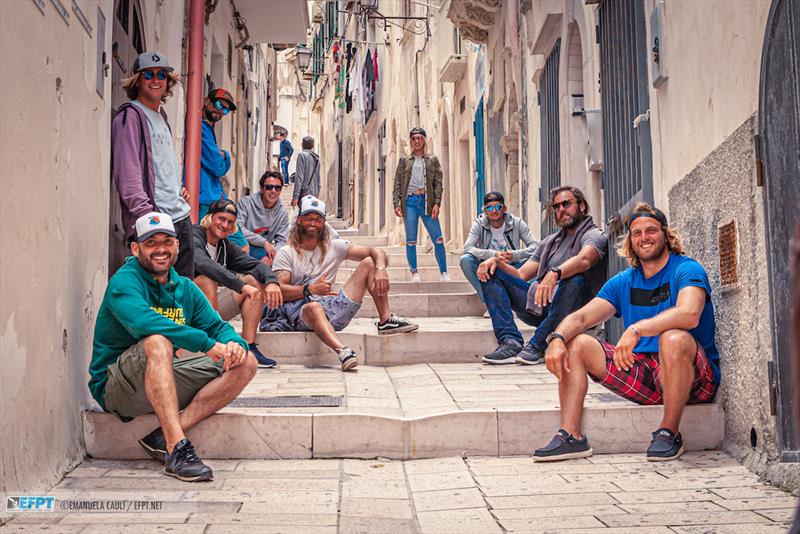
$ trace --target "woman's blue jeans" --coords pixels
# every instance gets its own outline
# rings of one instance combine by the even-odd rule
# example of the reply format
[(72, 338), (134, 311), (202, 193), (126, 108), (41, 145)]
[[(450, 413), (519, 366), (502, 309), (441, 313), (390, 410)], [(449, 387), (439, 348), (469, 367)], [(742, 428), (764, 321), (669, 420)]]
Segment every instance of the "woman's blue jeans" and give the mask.
[(412, 272), (417, 272), (417, 256), (416, 249), (418, 233), (419, 219), (421, 218), (424, 226), (434, 244), (435, 257), (441, 273), (447, 272), (446, 255), (441, 228), (438, 218), (434, 219), (425, 213), (426, 204), (425, 195), (408, 195), (406, 201), (406, 210), (404, 216), (404, 222), (406, 238), (406, 254), (409, 267)]

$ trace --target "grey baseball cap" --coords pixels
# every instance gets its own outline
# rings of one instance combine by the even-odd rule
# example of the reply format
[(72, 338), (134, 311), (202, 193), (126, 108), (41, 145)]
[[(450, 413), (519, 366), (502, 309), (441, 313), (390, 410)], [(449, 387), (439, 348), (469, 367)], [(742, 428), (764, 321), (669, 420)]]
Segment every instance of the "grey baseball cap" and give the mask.
[(156, 51), (150, 51), (140, 54), (134, 61), (132, 67), (132, 72), (137, 73), (148, 68), (162, 68), (170, 72), (175, 69), (169, 65), (169, 62), (164, 55)]

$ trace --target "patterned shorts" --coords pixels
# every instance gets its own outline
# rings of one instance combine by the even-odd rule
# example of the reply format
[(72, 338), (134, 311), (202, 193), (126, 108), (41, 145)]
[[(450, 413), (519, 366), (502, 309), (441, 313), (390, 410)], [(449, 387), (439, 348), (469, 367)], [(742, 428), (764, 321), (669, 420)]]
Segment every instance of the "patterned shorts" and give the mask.
[[(651, 405), (663, 403), (662, 389), (660, 377), (659, 353), (634, 353), (635, 362), (628, 371), (617, 369), (613, 362), (614, 350), (614, 345), (607, 342), (601, 342), (606, 358), (606, 375), (601, 379), (591, 378), (596, 382), (617, 394), (638, 404)], [(695, 359), (695, 374), (690, 393), (689, 404), (710, 402), (713, 398), (717, 389), (712, 368), (702, 347), (698, 344)]]

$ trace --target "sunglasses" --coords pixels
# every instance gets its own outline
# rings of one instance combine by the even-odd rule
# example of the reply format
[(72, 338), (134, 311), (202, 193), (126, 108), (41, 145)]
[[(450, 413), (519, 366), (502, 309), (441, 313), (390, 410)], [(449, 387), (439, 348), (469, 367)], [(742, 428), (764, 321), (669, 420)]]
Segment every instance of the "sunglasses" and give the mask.
[(559, 208), (568, 209), (569, 207), (576, 200), (570, 199), (557, 203), (553, 202), (552, 207), (554, 211), (558, 210)]
[(141, 73), (144, 79), (149, 81), (155, 77), (159, 80), (165, 80), (168, 76), (168, 72), (162, 69), (155, 72), (151, 70), (146, 70)]
[(217, 110), (221, 111), (223, 115), (225, 115), (229, 114), (231, 110), (227, 107), (225, 105), (221, 100), (215, 100), (214, 102), (214, 106)]
[(273, 185), (265, 184), (262, 188), (263, 190), (268, 191), (279, 191), (281, 190), (283, 186), (281, 185)]
[(494, 205), (488, 205), (484, 206), (485, 211), (489, 212), (496, 211), (500, 212), (505, 207), (501, 204), (496, 204)]

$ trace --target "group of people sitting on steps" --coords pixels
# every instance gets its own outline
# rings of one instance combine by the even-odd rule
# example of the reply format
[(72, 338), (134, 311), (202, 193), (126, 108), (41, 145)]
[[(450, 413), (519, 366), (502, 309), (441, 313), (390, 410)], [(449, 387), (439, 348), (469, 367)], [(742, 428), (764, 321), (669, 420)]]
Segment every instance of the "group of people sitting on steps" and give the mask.
[[(313, 331), (337, 354), (342, 371), (357, 367), (357, 354), (341, 342), (336, 333), (350, 323), (368, 292), (378, 309), (377, 334), (411, 333), (419, 327), (390, 312), (387, 254), (377, 248), (357, 245), (339, 238), (326, 222), (326, 206), (318, 197), (318, 157), (304, 138), (303, 177), (297, 172), (292, 203), (300, 211), (293, 225), (279, 200), (285, 178), (270, 170), (261, 177), (259, 191), (234, 203), (223, 194), (207, 204), (199, 224), (192, 225), (167, 119), (161, 107), (177, 80), (164, 56), (148, 51), (133, 61), (132, 76), (122, 82), (131, 101), (120, 107), (112, 120), (113, 173), (120, 195), (123, 222), (132, 254), (110, 279), (95, 322), (89, 389), (100, 406), (124, 420), (155, 412), (160, 426), (138, 441), (148, 454), (165, 465), (165, 473), (186, 481), (210, 480), (214, 473), (199, 457), (185, 433), (236, 398), (256, 374), (257, 368), (276, 365), (256, 346), (256, 331)], [(586, 457), (593, 452), (580, 426), (589, 377), (622, 396), (640, 404), (664, 404), (663, 418), (646, 453), (649, 460), (671, 460), (684, 452), (679, 423), (685, 404), (712, 401), (720, 379), (710, 284), (702, 265), (684, 255), (680, 240), (662, 212), (642, 203), (629, 215), (619, 250), (631, 267), (606, 281), (607, 238), (591, 219), (585, 196), (575, 187), (554, 189), (549, 203), (558, 231), (537, 244), (524, 222), (508, 213), (502, 194), (493, 191), (484, 198), (484, 213), (475, 221), (461, 259), (462, 270), (487, 306), (499, 347), (482, 358), (488, 364), (543, 363), (558, 379), (562, 427), (547, 445), (533, 452), (536, 461)], [(408, 258), (413, 277), (416, 271), (416, 227), (420, 217), (430, 232), (444, 282), (449, 280), (438, 216), (441, 199), (441, 168), (436, 157), (424, 154), (426, 131), (416, 127), (410, 134), (411, 155), (399, 161), (393, 204), (405, 221)], [(204, 101), (203, 116), (209, 127), (236, 108), (228, 91), (214, 89)], [(216, 146), (212, 127), (204, 131), (204, 171), (217, 176), (230, 166), (230, 156)], [(584, 332), (614, 316), (622, 316), (625, 330), (615, 346)], [(534, 336), (525, 345), (511, 313), (536, 328)], [(345, 260), (353, 262), (353, 272), (338, 291), (334, 290), (339, 268)], [(242, 313), (241, 335), (225, 320)]]

